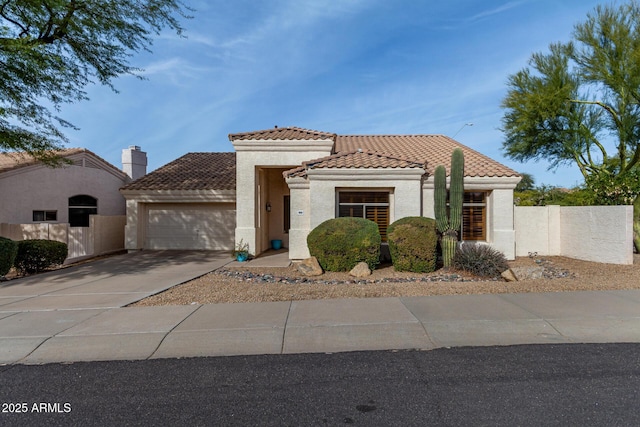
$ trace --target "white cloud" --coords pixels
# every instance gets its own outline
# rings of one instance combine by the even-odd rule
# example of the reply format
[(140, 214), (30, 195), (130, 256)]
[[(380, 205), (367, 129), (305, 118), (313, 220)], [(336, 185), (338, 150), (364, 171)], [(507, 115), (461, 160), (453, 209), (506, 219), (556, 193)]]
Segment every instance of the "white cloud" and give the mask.
[(523, 0), (521, 1), (512, 1), (498, 7), (481, 12), (472, 16), (465, 21), (469, 22), (473, 22), (492, 16), (503, 13), (519, 6), (527, 2)]

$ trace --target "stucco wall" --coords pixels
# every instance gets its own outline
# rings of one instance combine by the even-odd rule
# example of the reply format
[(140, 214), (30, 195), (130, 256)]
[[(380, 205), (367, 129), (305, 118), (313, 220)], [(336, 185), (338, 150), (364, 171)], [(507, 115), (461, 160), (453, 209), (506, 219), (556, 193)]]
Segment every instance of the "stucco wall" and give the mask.
[[(252, 254), (256, 252), (255, 248), (265, 248), (268, 243), (263, 240), (267, 238), (259, 227), (264, 219), (264, 208), (266, 201), (259, 196), (259, 191), (265, 183), (261, 184), (258, 170), (263, 167), (268, 168), (292, 168), (300, 166), (303, 162), (324, 157), (330, 154), (333, 144), (332, 140), (297, 141), (293, 140), (281, 141), (272, 141), (241, 140), (232, 142), (236, 153), (236, 224), (235, 237), (236, 243), (241, 240), (249, 244)], [(291, 233), (289, 237), (291, 247)]]
[(531, 252), (536, 252), (540, 255), (557, 256), (564, 256), (596, 262), (619, 264), (633, 264), (633, 206), (598, 206), (576, 207), (547, 206), (545, 207), (515, 207), (516, 241), (516, 252), (518, 256), (526, 256)]
[(123, 186), (125, 182), (123, 178), (102, 169), (72, 165), (61, 168), (49, 168), (41, 166), (27, 167), (12, 171), (3, 173), (0, 182), (0, 193), (3, 197), (3, 202), (0, 206), (0, 222), (13, 223), (32, 223), (32, 214), (33, 210), (57, 211), (57, 222), (62, 223), (68, 222), (68, 198), (77, 195), (88, 195), (97, 199), (98, 215), (125, 215), (125, 201), (118, 189)]
[[(486, 220), (486, 242), (496, 249), (504, 253), (507, 259), (515, 259), (516, 254), (514, 224), (513, 199), (513, 190), (519, 181), (520, 177), (467, 177), (464, 181), (464, 189), (470, 191), (487, 191)], [(430, 176), (424, 183), (422, 189), (422, 216), (435, 218), (434, 207), (434, 177)], [(450, 182), (447, 178), (447, 187)]]
[(336, 203), (337, 191), (353, 189), (381, 190), (390, 192), (390, 223), (405, 216), (419, 216), (421, 208), (421, 184), (422, 170), (402, 169), (319, 169), (308, 171), (309, 177), (308, 182), (299, 178), (288, 180), (291, 193), (292, 227), (290, 234), (289, 255), (291, 259), (302, 259), (309, 256), (306, 239), (310, 231), (323, 222), (336, 217), (337, 212)]
[(303, 259), (309, 257), (309, 253), (306, 242), (306, 239), (310, 230), (310, 220), (311, 202), (310, 197), (309, 184), (305, 179), (299, 178), (288, 179), (288, 182), (291, 200), (291, 227), (289, 231), (289, 255), (290, 259)]

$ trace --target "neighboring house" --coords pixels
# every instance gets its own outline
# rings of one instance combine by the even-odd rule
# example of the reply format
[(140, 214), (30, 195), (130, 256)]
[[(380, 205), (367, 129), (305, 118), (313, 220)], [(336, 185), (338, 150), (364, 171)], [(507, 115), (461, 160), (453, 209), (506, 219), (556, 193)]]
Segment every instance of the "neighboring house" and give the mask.
[(46, 166), (27, 154), (14, 152), (0, 153), (0, 195), (3, 201), (0, 205), (0, 223), (21, 224), (44, 223), (69, 223), (71, 227), (89, 227), (89, 215), (124, 215), (126, 211), (125, 200), (119, 191), (120, 187), (141, 176), (146, 172), (146, 154), (137, 147), (133, 146), (123, 150), (123, 171), (119, 169), (90, 151), (82, 148), (73, 148), (61, 150), (57, 154), (71, 162), (54, 168)]
[(190, 153), (122, 188), (121, 192), (127, 200), (126, 249), (213, 249), (230, 250), (241, 240), (249, 244), (251, 252), (257, 254), (269, 249), (271, 240), (282, 240), (292, 260), (309, 257), (306, 239), (311, 230), (327, 219), (343, 216), (365, 217), (377, 222), (384, 240), (388, 224), (407, 215), (433, 217), (433, 173), (437, 164), (449, 167), (452, 150), (459, 147), (465, 153), (465, 196), (462, 233), (463, 241), (480, 241), (489, 243), (511, 259), (515, 257), (513, 190), (520, 178), (517, 172), (443, 135), (369, 135), (345, 136), (292, 127), (228, 135), (236, 153)]

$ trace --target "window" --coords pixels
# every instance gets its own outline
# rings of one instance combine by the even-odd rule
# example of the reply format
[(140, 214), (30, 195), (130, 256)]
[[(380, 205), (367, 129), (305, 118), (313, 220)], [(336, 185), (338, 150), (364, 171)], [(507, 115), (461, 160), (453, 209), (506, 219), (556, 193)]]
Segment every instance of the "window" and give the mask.
[(93, 214), (97, 214), (97, 199), (87, 195), (79, 195), (68, 198), (69, 212), (69, 223), (71, 227), (89, 227), (89, 216)]
[(32, 213), (33, 222), (58, 221), (57, 220), (57, 211), (34, 210)]
[(387, 241), (387, 228), (389, 224), (389, 192), (372, 192), (339, 192), (339, 202), (338, 217), (360, 217), (368, 219), (375, 222), (378, 226), (383, 243)]
[(465, 191), (464, 195), (463, 206), (462, 231), (462, 239), (466, 241), (481, 241), (486, 240), (486, 192), (470, 191)]

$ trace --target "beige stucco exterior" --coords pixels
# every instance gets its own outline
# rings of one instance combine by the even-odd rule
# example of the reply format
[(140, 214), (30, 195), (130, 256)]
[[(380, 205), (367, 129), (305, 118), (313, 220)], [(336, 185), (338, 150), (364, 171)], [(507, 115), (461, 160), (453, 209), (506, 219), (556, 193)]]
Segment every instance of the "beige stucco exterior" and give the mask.
[[(283, 180), (282, 171), (300, 166), (304, 162), (329, 156), (332, 152), (333, 140), (326, 140), (280, 141), (240, 140), (232, 141), (236, 152), (236, 218), (235, 243), (242, 241), (249, 244), (252, 253), (256, 254), (268, 250), (270, 239), (280, 239), (289, 250), (289, 257), (294, 260), (303, 259), (309, 256), (306, 239), (311, 230), (324, 221), (337, 216), (337, 194), (339, 190), (360, 189), (390, 191), (390, 222), (408, 216), (434, 217), (433, 206), (433, 177), (424, 180), (425, 170), (421, 168), (309, 168), (304, 178), (294, 176)], [(465, 189), (486, 191), (488, 195), (487, 206), (487, 242), (504, 253), (508, 259), (515, 259), (515, 239), (513, 209), (513, 191), (520, 177), (501, 177), (497, 178), (465, 178)], [(290, 228), (288, 234), (282, 231), (282, 197), (288, 194), (290, 198)]]
[[(208, 210), (212, 211), (210, 227), (225, 227), (232, 230), (234, 226), (236, 191), (228, 190), (201, 190), (159, 191), (123, 190), (122, 194), (126, 199), (126, 209), (125, 246), (126, 250), (142, 250), (148, 242), (149, 220), (149, 211), (156, 209), (174, 209), (177, 213), (181, 210)], [(231, 250), (233, 245), (232, 236), (227, 241), (211, 240), (216, 246), (206, 246), (207, 233), (203, 231), (201, 246), (190, 247), (190, 249), (218, 249)], [(179, 240), (187, 237), (183, 234), (175, 233), (176, 245), (180, 244)]]
[(515, 208), (515, 226), (517, 231), (516, 256), (527, 256), (533, 253), (542, 256), (564, 256), (596, 262), (619, 264), (633, 264), (633, 206), (571, 206), (552, 206), (530, 207), (519, 206)]
[[(333, 140), (297, 140), (277, 141), (243, 140), (233, 141), (236, 154), (236, 218), (235, 241), (248, 243), (250, 252), (254, 254), (262, 252), (269, 248), (270, 240), (284, 237), (289, 248), (298, 246), (299, 242), (292, 236), (290, 230), (288, 240), (280, 227), (274, 228), (277, 211), (272, 210), (277, 204), (279, 210), (280, 203), (274, 202), (290, 190), (283, 186), (284, 177), (270, 172), (275, 169), (282, 171), (300, 166), (303, 162), (330, 155), (333, 147)], [(293, 207), (295, 195), (291, 194), (291, 212), (295, 212)], [(293, 222), (295, 214), (291, 215), (291, 230), (295, 229)], [(271, 212), (267, 212), (267, 201), (271, 206)]]
[(306, 243), (307, 236), (311, 230), (323, 222), (337, 216), (337, 195), (340, 190), (376, 190), (389, 191), (390, 197), (390, 223), (405, 216), (420, 216), (421, 212), (420, 194), (422, 177), (425, 171), (421, 168), (393, 169), (389, 168), (383, 169), (378, 168), (366, 169), (355, 168), (333, 169), (312, 169), (308, 171), (308, 181), (298, 178), (291, 178), (286, 181), (291, 190), (291, 202), (292, 228), (290, 232), (290, 243), (289, 250), (291, 259), (302, 259), (308, 257), (309, 253)]
[[(474, 190), (487, 192), (486, 242), (496, 249), (504, 253), (507, 259), (515, 259), (515, 234), (513, 190), (519, 181), (521, 177), (465, 177), (464, 182), (464, 189), (468, 191)], [(434, 218), (434, 181), (433, 176), (424, 181), (422, 196), (424, 206), (422, 216)]]
[(97, 199), (98, 215), (125, 215), (125, 201), (118, 189), (129, 181), (126, 174), (85, 153), (70, 156), (73, 164), (56, 168), (52, 168), (37, 164), (6, 171), (0, 174), (0, 193), (3, 197), (3, 202), (0, 206), (0, 222), (28, 224), (33, 222), (33, 210), (57, 212), (56, 223), (68, 223), (68, 197), (80, 195), (88, 195)]

